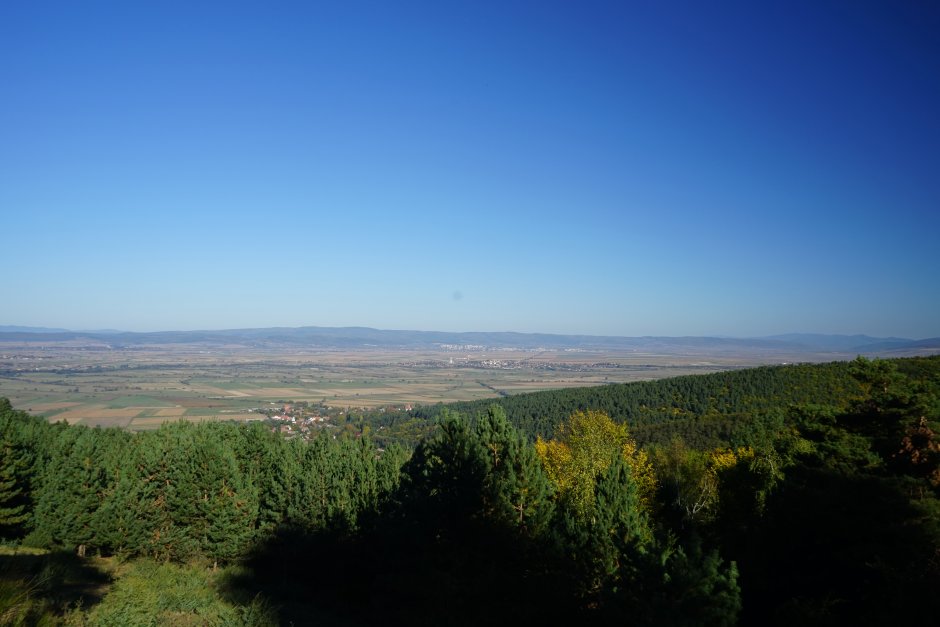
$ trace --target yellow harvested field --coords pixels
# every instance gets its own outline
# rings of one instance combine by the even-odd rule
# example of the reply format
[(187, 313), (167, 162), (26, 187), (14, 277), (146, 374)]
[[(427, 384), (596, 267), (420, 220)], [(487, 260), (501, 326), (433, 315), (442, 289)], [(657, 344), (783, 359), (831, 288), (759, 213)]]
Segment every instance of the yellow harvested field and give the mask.
[(91, 426), (98, 425), (105, 426), (118, 425), (122, 426), (128, 423), (129, 419), (133, 418), (142, 412), (144, 408), (108, 408), (101, 406), (89, 406), (78, 409), (68, 410), (54, 417), (56, 421), (64, 420), (70, 424), (82, 423)]
[[(246, 392), (242, 393), (241, 396), (251, 396), (256, 398), (263, 397), (265, 398), (276, 397), (287, 399), (306, 396), (309, 393), (296, 388), (265, 387), (261, 389), (254, 390), (250, 393)], [(231, 395), (235, 393), (235, 390), (228, 390), (224, 393)], [(237, 392), (242, 392), (242, 390), (237, 390)]]
[(177, 417), (181, 416), (185, 413), (186, 409), (185, 407), (174, 407), (172, 408), (161, 408), (151, 412), (148, 412), (148, 415), (156, 417)]
[(184, 420), (192, 422), (231, 421), (229, 420), (242, 421), (246, 420), (249, 418), (258, 418), (260, 414), (249, 414), (221, 414), (199, 415), (187, 415)]
[(341, 389), (335, 388), (325, 388), (317, 390), (312, 390), (308, 393), (314, 396), (320, 394), (330, 396), (335, 395), (348, 397), (352, 395), (358, 394), (362, 396), (393, 395), (397, 395), (407, 392), (404, 388), (384, 387), (363, 387), (361, 388), (345, 388)]
[(214, 396), (241, 396), (243, 395), (223, 388), (206, 385), (193, 385), (193, 390), (203, 394), (208, 394)]
[(77, 409), (68, 409), (55, 417), (56, 421), (63, 420), (71, 425), (82, 424), (91, 427), (99, 426), (106, 427), (126, 427), (134, 417), (144, 411), (144, 407), (125, 407), (118, 409), (111, 409), (100, 406), (93, 406), (89, 407), (81, 407)]

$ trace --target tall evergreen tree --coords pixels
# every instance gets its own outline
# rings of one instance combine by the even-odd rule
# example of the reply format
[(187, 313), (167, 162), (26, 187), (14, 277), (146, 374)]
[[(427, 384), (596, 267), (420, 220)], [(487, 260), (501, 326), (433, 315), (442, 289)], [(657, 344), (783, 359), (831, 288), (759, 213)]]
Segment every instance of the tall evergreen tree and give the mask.
[(291, 492), (297, 471), (297, 466), (291, 462), (296, 459), (287, 453), (287, 442), (279, 434), (273, 433), (262, 423), (250, 423), (237, 426), (223, 424), (215, 425), (215, 431), (221, 431), (231, 435), (231, 444), (236, 457), (243, 480), (257, 492), (258, 504), (257, 529), (262, 535), (271, 533), (285, 521)]
[(572, 588), (578, 591), (586, 604), (595, 604), (605, 590), (615, 590), (630, 583), (635, 576), (635, 556), (644, 553), (652, 537), (647, 516), (641, 508), (638, 491), (629, 467), (619, 454), (614, 454), (604, 471), (595, 480), (593, 494), (586, 508), (572, 493), (562, 494), (554, 527), (556, 540), (562, 556), (562, 575), (570, 579)]
[(157, 432), (140, 434), (128, 457), (134, 467), (121, 476), (104, 509), (113, 518), (108, 531), (116, 550), (179, 561), (200, 555), (220, 562), (230, 560), (242, 554), (256, 535), (258, 504), (256, 488), (244, 480), (229, 440), (203, 425), (181, 422), (164, 425)]
[(0, 438), (0, 537), (16, 537), (20, 535), (24, 524), (29, 518), (28, 506), (29, 502), (28, 487), (25, 474), (28, 466), (22, 447), (5, 433)]
[(535, 450), (510, 424), (503, 409), (498, 406), (492, 406), (476, 421), (475, 434), (485, 451), (487, 466), (483, 489), (485, 515), (493, 521), (512, 528), (529, 537), (537, 537), (546, 531), (552, 517), (553, 507), (551, 482), (547, 479)]
[(43, 471), (40, 487), (37, 494), (36, 527), (33, 533), (33, 540), (48, 545), (64, 547), (84, 553), (88, 548), (103, 548), (95, 525), (96, 513), (110, 487), (112, 479), (102, 461), (111, 455), (110, 446), (120, 441), (122, 435), (116, 430), (91, 429), (80, 426), (59, 431), (48, 463)]
[(439, 538), (448, 538), (477, 523), (481, 519), (483, 488), (489, 465), (488, 453), (479, 439), (474, 436), (468, 424), (455, 414), (444, 413), (437, 436), (420, 443), (405, 468), (402, 489), (405, 511), (419, 525), (429, 527)]

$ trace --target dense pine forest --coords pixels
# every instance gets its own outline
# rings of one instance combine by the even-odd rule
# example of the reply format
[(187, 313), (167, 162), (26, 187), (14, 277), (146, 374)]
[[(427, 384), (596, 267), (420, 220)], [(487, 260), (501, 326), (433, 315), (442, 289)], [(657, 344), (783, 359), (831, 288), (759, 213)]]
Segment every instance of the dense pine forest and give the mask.
[(335, 438), (327, 433), (310, 442), (285, 439), (259, 424), (171, 423), (144, 434), (50, 423), (17, 410), (0, 398), (0, 624), (97, 625), (509, 624), (762, 625), (901, 624), (937, 616), (932, 596), (940, 582), (940, 357), (770, 367), (700, 376), (504, 397), (494, 401), (419, 408), (407, 415), (350, 415), (358, 435)]

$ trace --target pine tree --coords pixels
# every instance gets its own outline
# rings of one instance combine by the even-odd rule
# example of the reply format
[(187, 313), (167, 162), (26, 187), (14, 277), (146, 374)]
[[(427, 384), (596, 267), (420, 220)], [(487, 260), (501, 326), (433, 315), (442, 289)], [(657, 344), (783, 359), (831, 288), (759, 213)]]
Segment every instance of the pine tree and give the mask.
[(285, 521), (291, 492), (298, 467), (292, 463), (296, 458), (286, 453), (288, 442), (259, 422), (235, 427), (228, 425), (215, 425), (219, 427), (225, 427), (225, 433), (230, 433), (232, 437), (231, 442), (244, 482), (258, 493), (258, 531), (260, 535), (270, 534)]
[(77, 550), (81, 555), (90, 547), (102, 548), (95, 526), (96, 514), (109, 487), (110, 478), (101, 461), (107, 454), (109, 438), (102, 434), (101, 430), (79, 426), (61, 430), (58, 434), (48, 463), (43, 472), (40, 487), (37, 491), (36, 526), (32, 537), (40, 543)]
[(25, 478), (25, 471), (27, 467), (26, 458), (20, 446), (13, 442), (5, 433), (0, 443), (0, 489), (0, 534), (4, 537), (14, 537), (19, 535), (24, 524), (29, 518), (27, 488)]
[(429, 530), (441, 538), (459, 535), (468, 527), (476, 525), (482, 515), (482, 503), (483, 487), (489, 465), (488, 453), (478, 438), (474, 436), (468, 424), (457, 415), (445, 412), (442, 416), (438, 434), (434, 438), (421, 442), (406, 466), (402, 489), (405, 508), (419, 524), (429, 526)]
[(676, 547), (671, 540), (647, 544), (642, 552), (632, 551), (627, 568), (621, 568), (625, 576), (617, 578), (615, 586), (607, 586), (602, 596), (601, 615), (609, 624), (622, 624), (627, 617), (630, 624), (642, 626), (671, 625), (682, 627), (731, 627), (737, 624), (742, 607), (741, 591), (738, 582), (738, 571), (735, 563), (725, 564), (716, 551), (704, 551), (696, 541), (686, 548)]
[(93, 526), (98, 530), (99, 541), (112, 552), (122, 555), (151, 555), (152, 543), (158, 527), (157, 520), (161, 502), (157, 494), (159, 486), (151, 478), (160, 455), (154, 448), (156, 441), (152, 433), (134, 435), (125, 443), (120, 464), (116, 466), (113, 484), (103, 495), (102, 502), (94, 518)]
[(635, 576), (635, 556), (643, 554), (652, 537), (647, 517), (640, 505), (639, 493), (628, 465), (619, 454), (615, 454), (604, 472), (596, 478), (592, 497), (587, 509), (570, 494), (562, 494), (554, 526), (556, 542), (563, 556), (561, 567), (586, 604), (595, 603), (605, 591), (616, 590), (630, 583)]
[(286, 443), (292, 462), (297, 469), (288, 505), (287, 520), (292, 526), (311, 531), (325, 528), (333, 512), (334, 502), (329, 489), (329, 476), (337, 472), (330, 466), (337, 461), (328, 454), (333, 442), (323, 435), (307, 443), (295, 440)]
[(376, 466), (377, 482), (378, 491), (381, 499), (386, 500), (390, 498), (392, 494), (400, 485), (402, 468), (410, 456), (409, 451), (397, 444), (390, 444), (381, 454), (378, 458)]
[(244, 481), (239, 471), (234, 453), (221, 442), (206, 441), (202, 443), (205, 448), (199, 482), (203, 495), (198, 508), (198, 514), (204, 530), (199, 547), (200, 552), (215, 561), (230, 561), (244, 554), (256, 534), (255, 526), (258, 513), (258, 494), (255, 488)]
[(36, 493), (40, 480), (41, 471), (52, 448), (51, 443), (55, 428), (43, 419), (32, 416), (25, 412), (14, 410), (6, 398), (0, 397), (0, 482), (0, 537), (12, 538), (26, 535), (34, 526)]
[(484, 509), (487, 517), (494, 521), (515, 529), (526, 536), (538, 537), (547, 529), (553, 513), (552, 489), (535, 450), (509, 423), (502, 408), (493, 405), (477, 422), (475, 433), (486, 453), (487, 469), (483, 487)]

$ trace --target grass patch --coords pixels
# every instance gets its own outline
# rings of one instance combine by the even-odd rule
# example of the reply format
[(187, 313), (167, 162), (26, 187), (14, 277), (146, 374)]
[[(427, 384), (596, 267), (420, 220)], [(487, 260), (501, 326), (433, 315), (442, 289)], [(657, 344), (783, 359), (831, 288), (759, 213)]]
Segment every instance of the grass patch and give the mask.
[(231, 603), (222, 599), (218, 592), (219, 581), (229, 576), (226, 569), (215, 571), (203, 564), (178, 565), (141, 559), (123, 565), (110, 593), (84, 617), (88, 625), (123, 627), (127, 625), (153, 626), (170, 625), (268, 626), (277, 624), (276, 612), (260, 599), (251, 599), (242, 604)]
[(143, 559), (121, 563), (112, 558), (79, 558), (73, 554), (0, 544), (0, 625), (17, 627), (36, 626), (114, 627), (135, 626), (272, 626), (278, 624), (277, 612), (262, 599), (247, 594), (235, 595), (228, 589), (227, 582), (244, 574), (239, 566), (216, 570), (203, 563), (180, 565)]
[(104, 595), (110, 582), (110, 575), (94, 560), (81, 559), (70, 553), (51, 552), (23, 547), (3, 546), (0, 551), (0, 624), (13, 626), (42, 625), (66, 625), (83, 624), (81, 608), (94, 606)]

